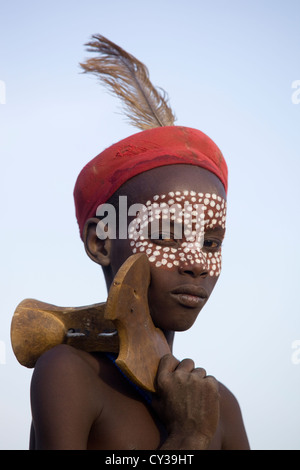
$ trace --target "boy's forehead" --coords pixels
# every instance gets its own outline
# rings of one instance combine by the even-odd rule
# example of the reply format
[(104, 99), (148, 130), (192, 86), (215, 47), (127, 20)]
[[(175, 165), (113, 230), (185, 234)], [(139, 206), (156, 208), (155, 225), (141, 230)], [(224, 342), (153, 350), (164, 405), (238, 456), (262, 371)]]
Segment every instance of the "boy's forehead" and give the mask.
[(226, 199), (225, 189), (220, 180), (214, 174), (207, 170), (200, 167), (196, 167), (191, 165), (173, 165), (171, 166), (165, 166), (153, 169), (136, 176), (123, 185), (120, 189), (120, 194), (128, 195), (133, 202), (145, 203), (156, 196), (169, 195), (178, 191), (188, 199), (193, 197), (193, 193), (206, 193), (215, 194), (223, 199)]

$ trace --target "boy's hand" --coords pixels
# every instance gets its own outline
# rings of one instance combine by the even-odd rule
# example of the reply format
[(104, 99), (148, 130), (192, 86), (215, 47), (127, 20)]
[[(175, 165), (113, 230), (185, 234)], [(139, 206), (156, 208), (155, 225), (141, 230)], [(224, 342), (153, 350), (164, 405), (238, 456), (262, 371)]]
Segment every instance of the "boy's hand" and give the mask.
[(208, 447), (216, 431), (219, 419), (219, 402), (218, 383), (214, 377), (210, 376), (206, 376), (205, 370), (201, 368), (194, 368), (194, 362), (190, 359), (185, 359), (180, 363), (172, 354), (168, 354), (161, 359), (157, 374), (157, 394), (153, 399), (153, 407), (157, 414), (166, 427), (169, 434), (169, 437), (162, 448), (179, 449), (204, 449)]

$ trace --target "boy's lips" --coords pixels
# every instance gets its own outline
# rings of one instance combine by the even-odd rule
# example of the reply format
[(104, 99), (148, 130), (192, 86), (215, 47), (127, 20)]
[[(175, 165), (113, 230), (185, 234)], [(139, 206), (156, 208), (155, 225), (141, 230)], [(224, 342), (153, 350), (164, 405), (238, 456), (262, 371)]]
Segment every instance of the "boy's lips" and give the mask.
[(171, 291), (171, 296), (175, 299), (182, 305), (188, 307), (195, 308), (200, 306), (204, 304), (208, 298), (208, 294), (206, 290), (202, 287), (190, 285), (183, 285), (176, 288)]

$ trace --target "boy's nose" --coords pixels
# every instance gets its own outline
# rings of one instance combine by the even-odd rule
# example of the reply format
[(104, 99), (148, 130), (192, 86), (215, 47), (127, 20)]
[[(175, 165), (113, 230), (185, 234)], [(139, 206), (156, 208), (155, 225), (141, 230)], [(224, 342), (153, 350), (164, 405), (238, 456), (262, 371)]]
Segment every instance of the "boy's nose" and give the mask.
[(208, 268), (204, 262), (199, 260), (201, 262), (195, 262), (195, 260), (187, 260), (189, 259), (182, 261), (179, 263), (179, 267), (178, 267), (180, 274), (184, 275), (188, 275), (194, 277), (202, 277), (204, 278), (208, 276), (209, 272)]

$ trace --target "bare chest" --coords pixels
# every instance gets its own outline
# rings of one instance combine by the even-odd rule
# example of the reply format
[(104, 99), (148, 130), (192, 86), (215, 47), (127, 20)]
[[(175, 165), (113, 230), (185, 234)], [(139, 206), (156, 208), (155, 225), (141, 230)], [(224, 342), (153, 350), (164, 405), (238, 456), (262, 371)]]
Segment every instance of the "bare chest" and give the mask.
[(106, 405), (92, 427), (89, 438), (88, 448), (108, 450), (141, 450), (158, 449), (166, 437), (166, 433), (164, 429), (152, 412), (149, 406), (142, 399), (123, 396), (111, 401), (111, 403), (106, 403)]
[[(105, 408), (95, 423), (90, 433), (88, 445), (89, 449), (110, 450), (152, 450), (159, 449), (168, 437), (166, 430), (153, 413), (148, 405), (144, 402), (127, 397), (120, 402), (116, 400), (113, 405)], [(210, 445), (210, 449), (215, 450), (221, 449), (221, 433), (219, 427)]]

